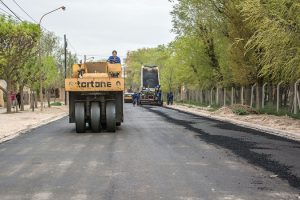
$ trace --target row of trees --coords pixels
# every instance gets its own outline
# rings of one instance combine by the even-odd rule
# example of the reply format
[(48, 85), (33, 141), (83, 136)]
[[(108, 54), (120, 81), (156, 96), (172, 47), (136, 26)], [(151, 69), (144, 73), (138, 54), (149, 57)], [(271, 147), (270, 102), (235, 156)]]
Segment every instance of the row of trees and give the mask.
[[(171, 13), (173, 17), (173, 31), (177, 36), (175, 40), (168, 45), (147, 49), (141, 49), (128, 53), (127, 66), (133, 74), (133, 79), (128, 80), (126, 84), (133, 85), (138, 81), (138, 70), (142, 64), (155, 64), (161, 67), (161, 79), (164, 91), (175, 90), (183, 85), (190, 87), (202, 89), (216, 87), (246, 86), (254, 84), (261, 86), (263, 82), (276, 83), (283, 81), (291, 88), (293, 84), (300, 76), (300, 2), (292, 0), (270, 0), (266, 1), (258, 0), (177, 0)], [(256, 95), (258, 108), (261, 101), (261, 93), (258, 89)]]
[[(7, 113), (11, 112), (11, 108), (10, 93), (13, 91), (18, 91), (22, 97), (25, 85), (33, 91), (39, 92), (40, 84), (42, 82), (44, 93), (54, 88), (59, 88), (63, 86), (64, 75), (63, 58), (64, 49), (60, 43), (60, 39), (51, 32), (44, 32), (39, 26), (39, 25), (27, 22), (20, 22), (5, 16), (0, 16), (0, 79), (6, 80), (7, 88), (0, 88), (4, 93), (6, 97), (7, 107)], [(68, 52), (68, 67), (76, 60), (76, 56)], [(21, 110), (24, 110), (23, 98), (21, 98)], [(39, 60), (39, 53), (40, 55), (40, 63)]]

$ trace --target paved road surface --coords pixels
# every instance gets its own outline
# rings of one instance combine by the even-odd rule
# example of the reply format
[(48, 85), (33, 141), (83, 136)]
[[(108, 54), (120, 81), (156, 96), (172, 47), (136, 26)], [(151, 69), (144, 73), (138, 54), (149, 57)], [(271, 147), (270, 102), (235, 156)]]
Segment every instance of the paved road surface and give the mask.
[(10, 199), (59, 200), (91, 200), (118, 200), (122, 199), (155, 200), (161, 199), (180, 200), (229, 200), (300, 199), (300, 144), (295, 142), (221, 122), (214, 121), (169, 109), (156, 107), (139, 107), (133, 108), (130, 104), (125, 107), (126, 121), (115, 134), (105, 133), (96, 134), (89, 132), (82, 134), (75, 134), (74, 124), (68, 124), (67, 118), (54, 122), (7, 142), (0, 144), (0, 200)]

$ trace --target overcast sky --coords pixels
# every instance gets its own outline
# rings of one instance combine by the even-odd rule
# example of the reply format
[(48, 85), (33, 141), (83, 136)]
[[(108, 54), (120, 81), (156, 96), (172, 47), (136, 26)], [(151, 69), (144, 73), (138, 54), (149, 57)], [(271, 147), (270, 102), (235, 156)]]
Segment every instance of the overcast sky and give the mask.
[[(166, 44), (174, 39), (174, 35), (170, 31), (172, 27), (170, 12), (172, 8), (172, 4), (166, 0), (74, 0), (14, 0), (21, 6), (38, 22), (43, 14), (47, 12), (63, 5), (66, 6), (66, 12), (58, 11), (47, 16), (43, 19), (42, 24), (47, 30), (55, 32), (55, 34), (61, 37), (65, 34), (70, 42), (69, 49), (74, 52), (74, 48), (78, 54), (82, 55), (86, 54), (90, 56), (95, 55), (98, 57), (106, 57), (110, 55), (114, 48), (123, 59), (126, 55), (127, 51), (145, 47), (154, 47), (160, 44)], [(33, 21), (20, 10), (12, 0), (2, 0), (23, 19)], [(5, 9), (4, 5), (0, 5), (0, 8)]]

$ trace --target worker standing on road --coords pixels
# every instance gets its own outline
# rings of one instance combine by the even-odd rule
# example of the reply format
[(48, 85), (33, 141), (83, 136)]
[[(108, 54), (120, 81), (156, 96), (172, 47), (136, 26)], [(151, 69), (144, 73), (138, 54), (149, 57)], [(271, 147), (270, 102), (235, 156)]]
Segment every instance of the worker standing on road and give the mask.
[(169, 95), (169, 99), (168, 100), (169, 104), (173, 105), (173, 99), (174, 97), (172, 92), (170, 92)]
[(108, 62), (112, 64), (121, 63), (121, 61), (119, 57), (117, 55), (117, 51), (115, 50), (112, 51), (112, 56), (109, 57), (107, 61)]
[(133, 106), (135, 106), (137, 104), (138, 100), (138, 96), (136, 92), (132, 95), (133, 102)]
[(140, 105), (140, 101), (141, 93), (139, 91), (137, 94), (137, 105)]
[(159, 89), (157, 92), (157, 99), (160, 103), (162, 95), (162, 91)]
[(16, 95), (16, 97), (19, 109), (20, 109), (21, 105), (21, 96), (19, 91)]

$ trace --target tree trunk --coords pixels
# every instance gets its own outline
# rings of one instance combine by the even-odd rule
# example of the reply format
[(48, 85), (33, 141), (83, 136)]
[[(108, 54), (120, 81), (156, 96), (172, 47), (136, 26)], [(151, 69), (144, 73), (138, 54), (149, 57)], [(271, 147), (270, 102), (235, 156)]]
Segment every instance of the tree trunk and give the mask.
[(50, 108), (51, 107), (50, 102), (50, 93), (48, 89), (47, 91), (47, 97), (48, 107)]
[(12, 85), (11, 80), (6, 80), (7, 86), (7, 93), (6, 97), (7, 107), (7, 113), (11, 113), (11, 108), (12, 104), (11, 103), (10, 94), (12, 87)]
[(34, 104), (35, 100), (34, 93), (33, 91), (30, 91), (30, 95), (31, 95), (30, 99), (30, 103), (32, 111), (33, 113), (34, 111), (34, 107), (35, 109)]
[(289, 91), (288, 87), (285, 86), (285, 87), (282, 93), (284, 93), (282, 95), (284, 96), (284, 100), (283, 105), (285, 107), (287, 107), (288, 103)]
[(20, 110), (23, 111), (24, 111), (24, 87), (25, 86), (21, 85), (19, 86), (20, 100), (21, 105), (19, 106), (21, 106)]
[(34, 92), (34, 100), (35, 108), (38, 108), (37, 93), (38, 92)]
[(276, 105), (277, 100), (276, 95), (277, 88), (275, 84), (274, 84), (272, 88), (272, 99), (271, 100), (273, 105)]
[(258, 81), (256, 84), (256, 109), (260, 109), (261, 95), (261, 88), (260, 90), (261, 86), (261, 85)]
[(245, 99), (244, 103), (248, 105), (250, 105), (251, 99), (251, 86), (250, 89), (245, 87), (244, 89)]
[(290, 86), (288, 95), (289, 103), (289, 108), (290, 112), (294, 113), (293, 112), (293, 108), (294, 94), (294, 83), (291, 83)]
[[(54, 95), (54, 102), (56, 102), (56, 92)], [(66, 96), (65, 97), (66, 99)]]

